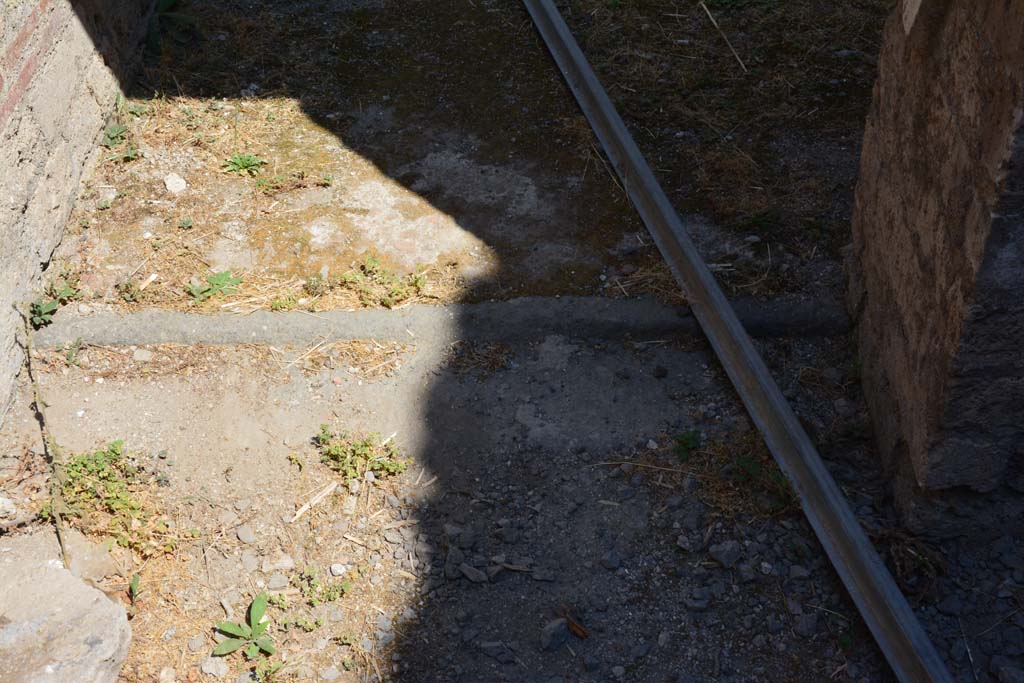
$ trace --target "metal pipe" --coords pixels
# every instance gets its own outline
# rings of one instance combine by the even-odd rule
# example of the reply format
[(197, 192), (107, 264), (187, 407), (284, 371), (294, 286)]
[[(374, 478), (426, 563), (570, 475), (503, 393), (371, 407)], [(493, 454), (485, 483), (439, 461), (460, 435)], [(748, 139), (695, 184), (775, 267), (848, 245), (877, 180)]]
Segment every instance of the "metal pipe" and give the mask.
[(780, 467), (796, 491), (805, 514), (837, 572), (897, 677), (904, 682), (953, 682), (950, 675), (898, 587), (858, 523), (844, 497), (768, 371), (739, 320), (696, 249), (679, 218), (551, 0), (524, 0), (526, 7), (621, 180), (624, 187), (686, 295), (696, 318)]

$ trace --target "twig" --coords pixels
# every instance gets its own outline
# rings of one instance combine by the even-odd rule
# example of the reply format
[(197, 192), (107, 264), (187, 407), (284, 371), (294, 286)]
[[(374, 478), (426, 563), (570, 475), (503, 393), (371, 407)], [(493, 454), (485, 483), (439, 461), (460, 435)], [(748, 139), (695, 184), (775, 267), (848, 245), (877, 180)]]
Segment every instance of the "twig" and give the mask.
[(729, 48), (741, 67), (744, 73), (748, 73), (748, 70), (726, 35), (719, 25), (703, 0), (699, 4), (704, 10), (714, 26), (723, 38)]
[(971, 670), (974, 681), (978, 681), (975, 665), (972, 652), (966, 635), (963, 628), (962, 620), (958, 616), (958, 623), (962, 638), (965, 645), (970, 664), (971, 664)]
[(629, 461), (609, 461), (607, 462), (601, 462), (593, 464), (592, 466), (611, 466), (632, 465), (632, 466), (658, 470), (682, 474), (690, 474), (689, 470), (670, 468)]
[(335, 480), (301, 507), (299, 509), (292, 518), (289, 523), (293, 523), (299, 519), (304, 514), (332, 493), (340, 484)]
[(25, 360), (26, 370), (33, 388), (33, 407), (36, 420), (39, 426), (43, 441), (45, 455), (51, 471), (50, 494), (52, 512), (61, 558), (66, 569), (71, 569), (71, 559), (66, 542), (63, 514), (67, 506), (62, 493), (65, 479), (63, 468), (64, 460), (59, 446), (52, 436), (47, 426), (44, 403), (42, 399), (39, 384), (32, 365), (32, 330), (29, 318), (22, 310), (16, 308), (24, 323), (25, 337)]

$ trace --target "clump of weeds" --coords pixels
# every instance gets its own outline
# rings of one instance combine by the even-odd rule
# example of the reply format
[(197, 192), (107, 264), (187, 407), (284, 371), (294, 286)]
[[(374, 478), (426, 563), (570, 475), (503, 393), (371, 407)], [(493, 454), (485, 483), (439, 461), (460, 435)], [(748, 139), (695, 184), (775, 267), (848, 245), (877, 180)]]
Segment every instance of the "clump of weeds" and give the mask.
[(319, 275), (310, 276), (305, 282), (303, 288), (306, 294), (314, 298), (324, 296), (335, 290), (346, 290), (355, 294), (364, 307), (380, 306), (391, 308), (411, 300), (424, 292), (427, 285), (426, 274), (419, 272), (403, 275), (397, 274), (389, 269), (373, 256), (367, 256), (358, 266), (336, 278), (330, 278)]
[(321, 461), (333, 470), (339, 473), (348, 482), (362, 478), (366, 472), (372, 472), (377, 476), (394, 476), (405, 471), (407, 464), (400, 454), (396, 446), (389, 440), (382, 441), (379, 434), (371, 434), (364, 438), (357, 438), (346, 433), (334, 434), (327, 425), (321, 425), (320, 433), (314, 438), (314, 442), (320, 453)]
[[(146, 499), (146, 490), (151, 479), (130, 459), (122, 441), (117, 440), (98, 450), (70, 457), (59, 469), (60, 493), (65, 509), (63, 514), (85, 533), (110, 537), (119, 545), (134, 550), (144, 556), (173, 550), (176, 543), (164, 517), (156, 512)], [(40, 513), (46, 519), (53, 514), (53, 501), (45, 504)]]
[(334, 602), (342, 597), (352, 589), (351, 583), (347, 581), (328, 582), (321, 579), (316, 568), (309, 565), (293, 576), (291, 582), (299, 591), (307, 604), (311, 607), (315, 607), (320, 604)]

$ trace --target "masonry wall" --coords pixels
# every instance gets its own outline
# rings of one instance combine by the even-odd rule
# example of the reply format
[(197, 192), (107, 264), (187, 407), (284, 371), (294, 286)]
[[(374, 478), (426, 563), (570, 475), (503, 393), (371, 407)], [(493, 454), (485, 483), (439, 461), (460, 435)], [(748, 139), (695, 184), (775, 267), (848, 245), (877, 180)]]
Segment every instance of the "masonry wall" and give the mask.
[(12, 307), (24, 301), (39, 284), (39, 274), (58, 242), (96, 138), (114, 105), (119, 86), (133, 68), (153, 0), (0, 0), (0, 424), (8, 406), (13, 380), (22, 363), (22, 353), (15, 336), (22, 323)]
[(929, 534), (1000, 533), (1022, 518), (1021, 448), (1024, 440), (1024, 266), (1024, 0), (903, 0), (887, 23), (873, 103), (866, 128), (855, 205), (849, 297), (856, 316), (865, 393), (884, 461), (896, 480), (897, 500), (911, 529)]

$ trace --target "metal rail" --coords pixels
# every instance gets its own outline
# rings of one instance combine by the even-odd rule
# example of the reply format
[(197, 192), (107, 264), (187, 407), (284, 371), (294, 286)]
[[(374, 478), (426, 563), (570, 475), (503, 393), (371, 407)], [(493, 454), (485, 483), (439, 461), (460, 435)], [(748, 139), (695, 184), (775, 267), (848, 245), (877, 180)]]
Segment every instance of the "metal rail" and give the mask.
[(686, 295), (696, 317), (769, 448), (798, 495), (805, 514), (837, 572), (897, 677), (903, 682), (953, 682), (950, 675), (894, 581), (861, 528), (844, 497), (774, 381), (739, 320), (696, 249), (679, 218), (551, 0), (523, 0), (526, 7), (614, 167), (624, 187)]

